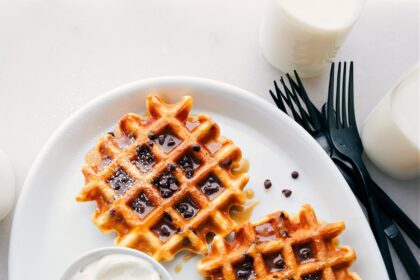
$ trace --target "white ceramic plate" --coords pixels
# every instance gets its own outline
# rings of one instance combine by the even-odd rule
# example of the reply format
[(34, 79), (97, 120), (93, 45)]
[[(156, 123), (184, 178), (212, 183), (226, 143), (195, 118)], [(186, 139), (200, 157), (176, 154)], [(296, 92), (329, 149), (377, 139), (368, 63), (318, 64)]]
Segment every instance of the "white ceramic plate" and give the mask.
[[(157, 78), (136, 82), (112, 91), (95, 100), (77, 112), (57, 130), (42, 150), (29, 174), (19, 199), (14, 219), (11, 239), (9, 265), (10, 280), (43, 279), (58, 279), (67, 267), (75, 258), (89, 250), (113, 244), (113, 235), (102, 234), (90, 220), (96, 203), (76, 203), (74, 198), (83, 186), (83, 177), (80, 171), (86, 152), (93, 147), (100, 136), (113, 129), (121, 116), (128, 112), (142, 113), (145, 109), (145, 96), (152, 91), (159, 91), (167, 101), (176, 101), (180, 96), (191, 95), (194, 99), (193, 112), (207, 113), (220, 124), (222, 134), (233, 139), (242, 150), (244, 157), (250, 160), (250, 181), (247, 186), (255, 191), (255, 199), (261, 201), (251, 217), (256, 220), (268, 213), (282, 209), (296, 214), (303, 203), (311, 203), (321, 219), (326, 221), (345, 220), (347, 227), (340, 241), (354, 248), (358, 258), (353, 268), (364, 279), (387, 279), (386, 271), (376, 244), (367, 222), (355, 198), (338, 171), (323, 151), (309, 135), (289, 118), (267, 102), (239, 88), (208, 80), (179, 78)], [(184, 263), (181, 255), (166, 266), (175, 279), (200, 279), (195, 268), (198, 257)], [(263, 183), (269, 177), (274, 184), (270, 191), (264, 191)], [(293, 191), (292, 197), (286, 198), (280, 192), (286, 187)], [(296, 180), (291, 179), (290, 174), (294, 169), (300, 171), (300, 177)], [(176, 274), (174, 267), (178, 264), (182, 265), (182, 270)]]

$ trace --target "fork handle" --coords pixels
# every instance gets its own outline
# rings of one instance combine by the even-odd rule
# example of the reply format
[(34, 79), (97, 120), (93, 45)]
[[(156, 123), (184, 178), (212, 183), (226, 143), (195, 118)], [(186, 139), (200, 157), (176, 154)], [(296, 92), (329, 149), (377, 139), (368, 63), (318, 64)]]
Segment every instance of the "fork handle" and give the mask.
[(381, 218), (384, 226), (385, 226), (384, 230), (386, 235), (390, 241), (396, 252), (408, 275), (410, 279), (414, 280), (418, 280), (420, 275), (420, 267), (418, 262), (416, 258), (410, 249), (404, 238), (399, 230), (392, 220), (382, 213), (382, 217)]
[(397, 280), (393, 264), (386, 237), (384, 232), (378, 205), (373, 191), (371, 188), (372, 184), (372, 180), (364, 164), (360, 158), (360, 162), (352, 161), (352, 165), (355, 171), (360, 182), (363, 195), (365, 197), (366, 205), (365, 205), (368, 213), (369, 221), (371, 227), (384, 261), (388, 274), (389, 278), (392, 280)]
[(372, 179), (372, 184), (375, 190), (375, 194), (378, 201), (381, 207), (388, 215), (390, 217), (397, 223), (408, 236), (415, 244), (420, 249), (420, 229), (400, 208), (376, 183)]
[[(391, 219), (395, 221), (413, 242), (420, 249), (420, 229), (394, 201), (377, 185), (375, 181), (371, 180), (372, 187), (374, 191), (377, 201), (380, 207)], [(355, 195), (365, 204), (364, 198), (353, 177), (354, 171), (351, 167), (344, 163), (342, 159), (332, 154), (332, 158), (345, 179)]]

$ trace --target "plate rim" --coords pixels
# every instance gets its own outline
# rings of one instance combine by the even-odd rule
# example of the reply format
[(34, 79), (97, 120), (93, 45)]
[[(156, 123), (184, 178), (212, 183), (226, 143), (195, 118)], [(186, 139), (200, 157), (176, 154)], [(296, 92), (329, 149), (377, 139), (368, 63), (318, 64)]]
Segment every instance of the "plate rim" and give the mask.
[[(333, 179), (340, 182), (339, 186), (345, 194), (350, 196), (353, 203), (358, 210), (363, 218), (363, 222), (368, 229), (371, 240), (375, 240), (366, 218), (359, 203), (339, 171), (319, 144), (301, 127), (291, 118), (266, 100), (259, 96), (237, 86), (211, 79), (191, 76), (159, 76), (134, 81), (117, 87), (97, 96), (76, 110), (59, 125), (49, 137), (38, 153), (29, 170), (20, 191), (16, 204), (10, 235), (8, 259), (8, 275), (10, 280), (15, 280), (12, 276), (15, 250), (14, 247), (18, 221), (20, 221), (24, 215), (24, 203), (28, 197), (28, 193), (31, 188), (32, 182), (35, 178), (37, 173), (54, 143), (59, 140), (61, 135), (66, 132), (73, 123), (95, 107), (101, 104), (105, 104), (110, 100), (133, 94), (135, 90), (152, 89), (154, 85), (158, 87), (164, 87), (165, 85), (173, 87), (205, 87), (215, 89), (219, 91), (227, 92), (235, 97), (244, 99), (248, 102), (253, 102), (257, 103), (265, 109), (270, 111), (289, 126), (293, 128), (298, 137), (302, 137), (305, 143), (310, 146), (325, 164), (329, 165), (330, 176), (336, 177)], [(380, 256), (379, 249), (375, 241), (373, 245), (375, 252)], [(380, 263), (385, 271), (385, 265), (381, 257)]]

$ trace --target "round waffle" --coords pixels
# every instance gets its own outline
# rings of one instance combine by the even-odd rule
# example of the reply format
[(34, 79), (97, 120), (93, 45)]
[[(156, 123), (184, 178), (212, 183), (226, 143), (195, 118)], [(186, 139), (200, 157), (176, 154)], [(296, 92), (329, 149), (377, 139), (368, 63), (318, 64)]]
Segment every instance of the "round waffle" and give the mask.
[(93, 216), (94, 223), (104, 232), (116, 231), (117, 235), (115, 241), (116, 245), (134, 248), (152, 255), (157, 260), (171, 260), (180, 250), (189, 250), (198, 254), (206, 254), (208, 249), (206, 238), (209, 233), (225, 236), (234, 229), (235, 224), (229, 216), (231, 206), (244, 204), (246, 197), (242, 190), (250, 178), (246, 172), (232, 172), (235, 166), (239, 165), (242, 160), (241, 150), (230, 140), (219, 137), (220, 131), (218, 125), (206, 115), (189, 116), (193, 99), (187, 96), (182, 98), (175, 104), (166, 104), (158, 96), (147, 96), (148, 115), (140, 116), (131, 113), (122, 117), (115, 132), (110, 132), (99, 140), (97, 145), (86, 157), (86, 165), (82, 168), (85, 179), (85, 186), (77, 197), (77, 201), (96, 201), (98, 206)]
[(348, 246), (338, 247), (337, 236), (344, 230), (345, 226), (343, 222), (329, 223), (322, 223), (318, 221), (312, 208), (308, 205), (303, 205), (298, 217), (292, 220), (286, 212), (279, 212), (268, 215), (256, 223), (246, 223), (233, 232), (229, 241), (219, 235), (214, 238), (209, 255), (200, 260), (197, 267), (202, 275), (214, 280), (282, 279), (299, 280), (349, 280), (360, 279), (357, 275), (348, 271), (356, 257), (354, 251)]

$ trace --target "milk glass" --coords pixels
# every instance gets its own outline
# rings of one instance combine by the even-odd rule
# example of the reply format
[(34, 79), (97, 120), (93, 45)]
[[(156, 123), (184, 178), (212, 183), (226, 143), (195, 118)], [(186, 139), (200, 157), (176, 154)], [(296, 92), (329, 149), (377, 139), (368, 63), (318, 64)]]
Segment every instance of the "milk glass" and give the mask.
[(263, 55), (270, 63), (279, 69), (284, 72), (290, 72), (296, 69), (302, 77), (313, 77), (319, 75), (328, 68), (332, 60), (336, 55), (340, 47), (354, 24), (358, 18), (364, 6), (365, 0), (268, 0), (266, 12), (261, 25), (260, 32), (260, 43)]
[(362, 129), (362, 139), (365, 152), (374, 164), (385, 173), (399, 179), (412, 179), (420, 175), (420, 143), (419, 139), (420, 135), (419, 116), (420, 103), (419, 80), (419, 66), (417, 66), (407, 75), (393, 88), (385, 96), (367, 118)]

